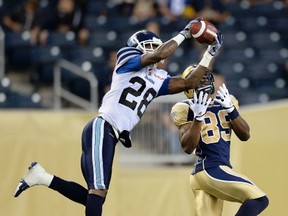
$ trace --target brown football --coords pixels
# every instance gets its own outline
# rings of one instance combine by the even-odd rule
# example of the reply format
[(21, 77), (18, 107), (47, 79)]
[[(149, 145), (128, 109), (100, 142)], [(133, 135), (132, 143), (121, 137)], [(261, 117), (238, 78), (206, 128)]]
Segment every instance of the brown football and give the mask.
[(205, 20), (201, 20), (201, 21), (193, 23), (192, 24), (190, 27), (190, 31), (193, 37), (194, 38), (200, 43), (206, 45), (210, 45), (214, 43), (215, 42), (215, 38), (218, 32), (218, 29), (211, 23)]

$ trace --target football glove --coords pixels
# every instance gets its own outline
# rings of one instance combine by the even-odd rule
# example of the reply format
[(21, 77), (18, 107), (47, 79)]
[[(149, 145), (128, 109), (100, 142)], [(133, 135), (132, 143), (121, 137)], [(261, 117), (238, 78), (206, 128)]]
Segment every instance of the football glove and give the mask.
[(189, 22), (181, 32), (180, 30), (180, 34), (182, 34), (185, 38), (186, 39), (192, 38), (192, 35), (190, 31), (190, 26), (194, 23), (199, 22), (204, 19), (199, 17), (197, 18), (196, 18)]
[(217, 94), (221, 97), (219, 98), (216, 97), (214, 100), (220, 104), (221, 104), (222, 107), (227, 110), (228, 113), (231, 113), (235, 108), (235, 106), (234, 106), (230, 95), (228, 89), (227, 89), (225, 84), (223, 83), (219, 88), (217, 92)]
[(125, 130), (121, 133), (120, 133), (119, 137), (119, 141), (123, 144), (124, 147), (128, 148), (132, 147), (132, 143), (131, 138), (129, 131)]
[(205, 93), (202, 91), (200, 91), (199, 96), (199, 98), (197, 98), (197, 95), (195, 91), (194, 90), (194, 94), (193, 99), (189, 100), (188, 100), (190, 107), (194, 114), (194, 119), (198, 121), (203, 121), (204, 119), (207, 108), (210, 103), (212, 99), (211, 96), (208, 100), (208, 93), (203, 94)]
[(220, 32), (218, 32), (216, 37), (215, 38), (216, 41), (211, 45), (208, 46), (207, 51), (210, 55), (215, 56), (221, 47), (222, 46), (224, 37), (222, 33)]

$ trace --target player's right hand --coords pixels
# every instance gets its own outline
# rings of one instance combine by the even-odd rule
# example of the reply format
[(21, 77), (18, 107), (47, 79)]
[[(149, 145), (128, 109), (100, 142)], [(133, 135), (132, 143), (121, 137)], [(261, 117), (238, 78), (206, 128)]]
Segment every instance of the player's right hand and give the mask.
[(207, 51), (210, 55), (215, 56), (218, 52), (221, 47), (222, 46), (224, 37), (222, 33), (219, 31), (216, 36), (215, 39), (216, 40), (213, 44), (208, 46)]
[(196, 92), (194, 90), (194, 94), (193, 99), (189, 100), (188, 100), (190, 107), (194, 114), (194, 119), (198, 121), (203, 121), (206, 113), (207, 108), (209, 105), (212, 99), (211, 96), (208, 100), (208, 93), (203, 94), (205, 93), (202, 91), (200, 91), (199, 95), (199, 99), (197, 96)]
[(196, 18), (189, 22), (181, 32), (180, 30), (180, 34), (182, 34), (185, 38), (186, 39), (192, 38), (192, 34), (191, 33), (190, 28), (193, 23), (198, 22), (204, 19), (200, 17), (199, 17), (197, 18)]
[(230, 113), (235, 109), (235, 105), (234, 107), (231, 97), (227, 88), (225, 84), (223, 83), (219, 88), (217, 92), (217, 93), (220, 98), (215, 97), (217, 98), (213, 99), (220, 104), (221, 104), (222, 107), (227, 110), (228, 113)]

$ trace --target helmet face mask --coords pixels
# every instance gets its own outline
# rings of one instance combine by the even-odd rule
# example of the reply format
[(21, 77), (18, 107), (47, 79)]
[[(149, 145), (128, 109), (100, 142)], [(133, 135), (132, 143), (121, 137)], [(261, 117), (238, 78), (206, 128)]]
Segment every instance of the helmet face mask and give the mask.
[(145, 53), (149, 53), (154, 52), (155, 49), (162, 44), (162, 42), (160, 38), (154, 33), (150, 31), (144, 30), (140, 30), (132, 35), (128, 40), (127, 42), (127, 46), (131, 47), (135, 47), (141, 50)]
[[(207, 70), (206, 71), (202, 79), (197, 87), (193, 89), (190, 89), (186, 91), (184, 91), (184, 93), (188, 99), (189, 99), (193, 98), (194, 90), (197, 95), (201, 92), (199, 91), (204, 91), (204, 93), (212, 94), (215, 92), (214, 81), (214, 77), (211, 71)], [(191, 72), (196, 69), (197, 65), (192, 65), (194, 66), (188, 66), (190, 67), (186, 68), (182, 74), (183, 79), (184, 78), (188, 78), (186, 77), (190, 76)]]
[(199, 91), (204, 91), (204, 93), (213, 94), (215, 90), (214, 85), (214, 77), (212, 73), (210, 72), (212, 71), (207, 70), (205, 73), (205, 74), (199, 84), (195, 89), (196, 94), (198, 95), (201, 92)]

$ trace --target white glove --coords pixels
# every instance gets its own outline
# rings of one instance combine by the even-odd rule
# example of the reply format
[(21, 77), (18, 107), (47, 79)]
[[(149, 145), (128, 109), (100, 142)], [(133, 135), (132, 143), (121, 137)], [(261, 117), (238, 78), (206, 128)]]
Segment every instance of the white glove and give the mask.
[(203, 121), (204, 119), (207, 108), (210, 103), (212, 99), (211, 96), (208, 100), (208, 93), (205, 93), (203, 97), (203, 91), (200, 91), (199, 96), (199, 98), (197, 98), (197, 95), (195, 91), (194, 90), (194, 95), (192, 100), (188, 100), (190, 107), (190, 108), (194, 113), (194, 119), (196, 119), (198, 121)]
[(216, 97), (214, 100), (220, 104), (221, 104), (222, 107), (227, 110), (228, 113), (231, 113), (235, 108), (235, 106), (234, 106), (228, 90), (226, 87), (227, 86), (223, 83), (219, 88), (219, 90), (217, 92), (220, 97), (220, 99)]
[(221, 47), (222, 46), (224, 37), (222, 33), (220, 32), (218, 32), (216, 38), (215, 37), (216, 41), (213, 44), (208, 46), (207, 51), (210, 55), (215, 56)]
[(193, 23), (199, 22), (204, 19), (199, 17), (195, 19), (194, 19), (188, 23), (182, 31), (180, 31), (180, 35), (181, 33), (185, 38), (186, 39), (192, 38), (192, 35), (190, 31), (190, 27), (192, 24)]

